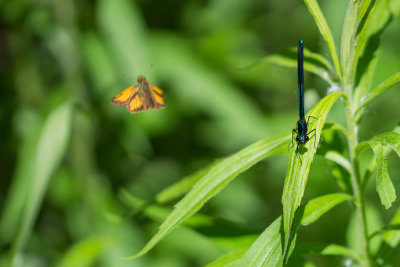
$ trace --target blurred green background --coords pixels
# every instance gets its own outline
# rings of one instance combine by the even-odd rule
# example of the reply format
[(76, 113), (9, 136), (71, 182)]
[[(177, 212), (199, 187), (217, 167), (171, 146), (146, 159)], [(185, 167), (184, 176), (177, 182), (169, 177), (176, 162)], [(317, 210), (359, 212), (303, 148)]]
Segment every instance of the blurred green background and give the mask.
[[(151, 204), (156, 194), (166, 187), (222, 158), (258, 140), (292, 129), (297, 121), (297, 70), (259, 63), (263, 57), (295, 47), (298, 38), (304, 38), (306, 47), (329, 58), (327, 48), (304, 4), (300, 1), (217, 0), (213, 1), (184, 0), (158, 1), (153, 0), (39, 1), (0, 1), (0, 48), (1, 104), (0, 108), (1, 176), (0, 264), (6, 264), (12, 252), (21, 266), (201, 266), (231, 250), (230, 245), (216, 242), (198, 231), (183, 226), (176, 230), (145, 256), (133, 261), (126, 261), (121, 258), (133, 255), (150, 239), (161, 221), (132, 208), (127, 199), (133, 196)], [(243, 174), (200, 211), (209, 216), (234, 222), (259, 233), (283, 212), (280, 201), (287, 165), (287, 153), (264, 161)], [(112, 105), (110, 98), (136, 82), (137, 76), (142, 74), (166, 93), (166, 109), (130, 115), (125, 108)], [(364, 140), (382, 132), (392, 130), (400, 120), (399, 90), (391, 90), (369, 107), (361, 125), (360, 139)], [(314, 225), (300, 231), (299, 239), (346, 244), (346, 230), (352, 208), (343, 204)], [(396, 17), (382, 35), (374, 86), (400, 69), (400, 19)], [(331, 169), (322, 156), (317, 156), (311, 171), (305, 199), (340, 190), (330, 175)], [(343, 0), (320, 0), (319, 4), (334, 34), (337, 47), (347, 2)], [(327, 94), (328, 85), (312, 74), (305, 74), (307, 110)], [(368, 201), (386, 221), (398, 206), (398, 202), (387, 212), (382, 212), (378, 197), (372, 185)], [(399, 159), (389, 155), (389, 171), (395, 185), (399, 189)], [(329, 116), (338, 123), (344, 123), (343, 107), (338, 103)], [(171, 210), (173, 202), (164, 207)], [(335, 258), (334, 264), (342, 262)]]

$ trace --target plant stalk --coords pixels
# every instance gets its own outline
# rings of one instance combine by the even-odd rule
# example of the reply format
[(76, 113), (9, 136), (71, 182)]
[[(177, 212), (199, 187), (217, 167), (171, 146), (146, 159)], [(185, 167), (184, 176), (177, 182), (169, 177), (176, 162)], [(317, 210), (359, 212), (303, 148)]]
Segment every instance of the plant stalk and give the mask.
[(353, 191), (356, 201), (356, 211), (360, 234), (362, 252), (365, 260), (362, 264), (367, 267), (373, 266), (371, 256), (369, 250), (367, 223), (366, 212), (366, 208), (364, 196), (364, 187), (363, 187), (359, 169), (359, 162), (358, 157), (356, 153), (356, 148), (358, 144), (358, 127), (356, 119), (353, 115), (352, 86), (344, 80), (345, 87), (345, 92), (347, 96), (345, 100), (346, 110), (347, 127), (348, 135), (347, 134), (348, 142), (350, 159), (352, 171), (350, 175), (351, 175), (351, 179)]

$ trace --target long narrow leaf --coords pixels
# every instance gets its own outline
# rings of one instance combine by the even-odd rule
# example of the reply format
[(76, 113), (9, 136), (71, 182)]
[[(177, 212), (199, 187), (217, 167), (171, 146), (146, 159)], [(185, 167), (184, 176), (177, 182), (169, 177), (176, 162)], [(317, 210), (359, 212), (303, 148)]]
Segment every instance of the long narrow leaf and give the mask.
[[(378, 56), (377, 51), (379, 47), (380, 39), (381, 35), (390, 24), (393, 18), (399, 10), (393, 9), (392, 1), (376, 1), (373, 3), (373, 11), (368, 19), (369, 23), (368, 31), (365, 37), (366, 38), (362, 56), (359, 60), (359, 64), (357, 66), (356, 77), (355, 81), (357, 86), (354, 99), (355, 103), (354, 107), (357, 112), (357, 121), (361, 118), (364, 108), (359, 109), (362, 104), (361, 100), (365, 100), (371, 85), (372, 80)], [(366, 1), (360, 1), (366, 5)]]
[(365, 44), (367, 40), (367, 32), (368, 28), (371, 18), (372, 10), (375, 4), (376, 0), (368, 0), (364, 1), (358, 1), (358, 14), (357, 29), (356, 36), (352, 39), (356, 39), (352, 43), (354, 50), (354, 54), (352, 71), (352, 75), (354, 75), (357, 68), (358, 62), (362, 53), (363, 49), (365, 48)]
[(294, 256), (298, 256), (310, 254), (316, 254), (328, 256), (333, 255), (338, 256), (342, 256), (352, 258), (360, 263), (364, 262), (361, 256), (353, 250), (350, 249), (346, 247), (335, 244), (313, 243), (300, 243), (295, 249), (293, 253)]
[(352, 46), (352, 39), (354, 35), (356, 30), (357, 18), (357, 7), (355, 1), (349, 1), (349, 3), (346, 12), (345, 19), (343, 24), (341, 40), (340, 53), (341, 65), (344, 75), (346, 79), (350, 79), (350, 77), (347, 77), (350, 72), (351, 75), (352, 71), (351, 68), (353, 64), (350, 64), (352, 56), (352, 52), (354, 48)]
[(321, 133), (326, 117), (333, 104), (341, 94), (339, 93), (334, 93), (327, 96), (318, 103), (316, 107), (311, 110), (307, 115), (318, 118), (309, 130), (315, 129), (315, 135), (304, 146), (302, 150), (307, 150), (307, 152), (300, 156), (301, 160), (298, 157), (295, 145), (291, 150), (289, 156), (289, 163), (286, 177), (284, 187), (282, 199), (284, 220), (285, 242), (287, 244), (295, 212), (300, 205), (302, 197), (304, 193), (309, 171), (314, 155), (316, 151), (313, 140), (315, 137), (315, 146), (318, 146)]
[[(262, 233), (249, 249), (244, 256), (241, 266), (276, 266), (283, 265), (283, 250), (282, 221), (282, 217), (280, 216)], [(311, 200), (302, 206), (301, 213), (298, 213), (298, 220), (302, 225), (306, 225), (316, 221), (323, 215), (332, 209), (332, 208), (341, 203), (352, 198), (352, 196), (344, 194), (331, 194)], [(292, 249), (294, 246), (294, 241), (289, 245)]]
[(338, 164), (348, 171), (349, 174), (353, 173), (352, 172), (351, 165), (348, 159), (345, 158), (340, 154), (336, 151), (329, 151), (325, 154), (325, 158), (329, 160)]
[[(276, 55), (271, 55), (264, 58), (263, 59), (262, 61), (267, 63), (271, 63), (282, 66), (292, 68), (297, 67), (297, 60), (296, 58), (281, 54), (274, 54)], [(327, 69), (321, 67), (305, 59), (304, 64), (304, 70), (308, 72), (310, 72), (318, 76), (330, 84), (333, 84), (333, 82), (330, 78)]]
[(100, 254), (102, 249), (103, 249), (108, 245), (114, 241), (110, 237), (100, 236), (90, 236), (78, 242), (72, 246), (69, 250), (65, 252), (61, 260), (57, 265), (57, 267), (67, 267), (71, 266), (80, 267), (93, 266), (98, 258)]
[(174, 184), (166, 188), (159, 193), (158, 193), (156, 197), (156, 201), (159, 203), (165, 203), (173, 200), (183, 195), (188, 192), (193, 185), (205, 175), (206, 175), (209, 170), (214, 166), (218, 164), (221, 160), (216, 160), (214, 163), (203, 169), (195, 173), (185, 177), (181, 180)]
[(304, 0), (310, 12), (314, 18), (319, 29), (329, 48), (331, 55), (333, 61), (339, 78), (341, 79), (342, 75), (341, 74), (341, 70), (339, 60), (334, 41), (331, 31), (322, 13), (316, 0)]
[(241, 266), (241, 260), (245, 252), (245, 251), (240, 250), (242, 251), (233, 252), (233, 253), (226, 254), (222, 256), (216, 260), (206, 265), (205, 267), (218, 267), (222, 266), (227, 267)]
[(170, 232), (184, 221), (195, 213), (211, 198), (219, 192), (238, 175), (261, 160), (267, 157), (275, 154), (286, 148), (290, 139), (290, 133), (286, 133), (260, 141), (225, 159), (210, 169), (204, 177), (196, 183), (186, 196), (176, 205), (174, 209), (165, 221), (161, 225), (158, 232), (146, 245), (140, 252), (128, 258), (132, 259), (142, 255), (149, 251), (153, 247)]
[(282, 246), (281, 235), (280, 231), (282, 223), (282, 217), (280, 216), (268, 227), (252, 245), (243, 258), (241, 266), (278, 266), (282, 265), (283, 250)]
[(28, 239), (45, 193), (47, 188), (48, 183), (53, 173), (57, 167), (65, 152), (69, 139), (69, 135), (71, 127), (72, 108), (70, 104), (66, 103), (52, 111), (46, 121), (45, 121), (37, 147), (36, 157), (35, 155), (31, 184), (26, 201), (25, 211), (21, 219), (22, 223), (14, 243), (11, 255), (11, 262), (15, 263), (15, 261), (22, 251), (24, 246)]
[(326, 195), (310, 200), (305, 206), (304, 214), (301, 221), (301, 225), (308, 225), (314, 222), (320, 218), (324, 214), (331, 209), (337, 205), (347, 200), (354, 199), (351, 195), (340, 193), (330, 194)]
[(390, 77), (386, 80), (377, 86), (368, 96), (366, 100), (362, 102), (361, 106), (359, 109), (369, 104), (370, 103), (382, 94), (386, 92), (390, 89), (396, 86), (400, 83), (400, 72), (398, 72)]

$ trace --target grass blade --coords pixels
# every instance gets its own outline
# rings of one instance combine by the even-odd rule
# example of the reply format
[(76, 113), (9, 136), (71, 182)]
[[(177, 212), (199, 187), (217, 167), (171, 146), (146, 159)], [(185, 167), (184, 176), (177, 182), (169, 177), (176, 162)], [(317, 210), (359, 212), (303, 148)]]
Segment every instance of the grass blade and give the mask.
[(183, 199), (176, 205), (174, 209), (160, 227), (157, 233), (145, 246), (140, 252), (128, 258), (131, 259), (138, 257), (146, 253), (158, 243), (162, 239), (175, 228), (195, 213), (211, 198), (219, 192), (238, 175), (243, 172), (256, 163), (267, 157), (278, 153), (287, 148), (288, 141), (290, 140), (290, 133), (286, 133), (260, 141), (225, 159), (210, 169), (204, 177), (198, 181)]

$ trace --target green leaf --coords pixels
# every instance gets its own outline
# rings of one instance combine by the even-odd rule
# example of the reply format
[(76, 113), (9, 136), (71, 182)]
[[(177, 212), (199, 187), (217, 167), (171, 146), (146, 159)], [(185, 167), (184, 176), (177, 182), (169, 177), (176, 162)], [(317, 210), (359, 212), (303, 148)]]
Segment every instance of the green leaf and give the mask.
[(152, 248), (171, 231), (199, 210), (207, 201), (218, 193), (230, 182), (238, 175), (246, 170), (250, 167), (266, 157), (279, 153), (283, 149), (287, 149), (287, 145), (291, 135), (288, 132), (277, 136), (260, 141), (225, 159), (211, 168), (204, 177), (198, 181), (183, 199), (176, 205), (174, 209), (168, 217), (162, 224), (157, 233), (145, 246), (140, 252), (130, 257), (132, 259), (140, 256), (146, 253)]
[(396, 86), (400, 83), (400, 72), (398, 72), (390, 77), (386, 80), (377, 86), (372, 92), (368, 94), (367, 98), (363, 101), (362, 102), (360, 108), (356, 111), (359, 112), (362, 107), (364, 107), (370, 103), (382, 94), (386, 92), (390, 89)]
[(28, 110), (22, 109), (18, 117), (15, 121), (16, 124), (20, 124), (27, 128), (21, 133), (18, 154), (18, 158), (11, 183), (7, 190), (7, 195), (3, 203), (3, 209), (0, 221), (1, 239), (2, 244), (6, 243), (10, 243), (14, 240), (17, 233), (20, 219), (25, 207), (27, 193), (29, 189), (26, 185), (30, 183), (34, 164), (35, 153), (36, 153), (38, 139), (43, 122), (39, 120), (38, 115), (30, 109)]
[[(270, 64), (275, 64), (280, 66), (292, 68), (297, 67), (297, 58), (291, 56), (287, 54), (275, 54), (266, 57), (262, 59), (262, 62)], [(332, 85), (333, 83), (329, 76), (329, 71), (325, 68), (319, 66), (306, 58), (307, 54), (305, 52), (304, 66), (304, 70), (308, 72), (312, 73), (318, 76), (327, 82)], [(318, 54), (313, 53), (309, 52), (309, 56), (317, 60), (326, 67), (328, 63), (326, 61), (323, 57)]]
[(387, 169), (387, 161), (383, 155), (383, 148), (381, 144), (377, 142), (373, 142), (371, 145), (375, 155), (377, 167), (378, 167), (377, 172), (376, 188), (379, 195), (382, 203), (387, 210), (391, 205), (394, 200), (395, 202), (396, 196), (395, 189), (390, 179)]
[[(392, 132), (387, 132), (374, 137), (372, 140), (368, 141), (361, 142), (356, 148), (356, 153), (359, 154), (365, 150), (366, 148), (371, 147), (370, 141), (375, 142), (381, 143), (381, 144), (386, 146), (383, 150), (383, 157), (387, 157), (385, 156), (391, 151), (387, 148), (390, 148), (397, 153), (397, 154), (400, 158), (400, 142), (399, 137), (400, 131), (400, 127), (396, 127)], [(374, 161), (371, 160), (367, 169), (364, 175), (363, 183), (365, 186), (368, 182), (370, 177), (376, 168), (377, 167), (376, 160)]]
[[(348, 7), (347, 7), (345, 19), (343, 24), (341, 40), (340, 54), (341, 60), (341, 66), (345, 76), (350, 72), (351, 75), (352, 71), (351, 67), (354, 66), (351, 64), (352, 52), (353, 47), (352, 46), (352, 39), (354, 35), (356, 30), (357, 18), (357, 7), (354, 1), (349, 1)], [(351, 79), (348, 76), (347, 79)]]
[(245, 251), (242, 250), (238, 251), (226, 254), (222, 256), (216, 260), (206, 265), (205, 267), (221, 267), (219, 266), (229, 267), (240, 266), (241, 260), (243, 256), (246, 251)]
[(362, 257), (356, 252), (355, 251), (343, 246), (335, 244), (315, 243), (299, 243), (296, 247), (293, 253), (293, 256), (300, 256), (310, 254), (317, 254), (327, 256), (333, 255), (338, 256), (348, 257), (353, 259), (359, 262), (360, 263), (364, 262), (363, 261)]
[(356, 34), (353, 38), (354, 55), (353, 62), (352, 75), (354, 76), (357, 68), (358, 62), (367, 40), (367, 32), (371, 18), (372, 10), (375, 4), (376, 0), (368, 0), (364, 1), (357, 1), (358, 8), (357, 9), (357, 13), (358, 17)]
[(246, 253), (243, 258), (241, 266), (278, 266), (282, 265), (282, 261), (283, 253), (281, 235), (280, 231), (282, 223), (282, 217), (280, 216), (265, 230), (253, 244)]
[(385, 226), (371, 234), (368, 238), (371, 239), (376, 236), (384, 234), (390, 231), (400, 231), (400, 223), (398, 224), (390, 224)]
[[(316, 150), (314, 146), (312, 139), (304, 145), (303, 150), (307, 150), (302, 157), (301, 162), (298, 158), (296, 151), (296, 145), (290, 150), (289, 157), (289, 163), (285, 181), (282, 199), (284, 222), (284, 229), (286, 241), (286, 246), (288, 241), (289, 235), (293, 220), (294, 215), (298, 207), (300, 206), (302, 197), (304, 193), (310, 167)], [(339, 93), (333, 93), (322, 99), (307, 115), (318, 118), (309, 128), (309, 130), (316, 129), (315, 134), (315, 146), (318, 146), (320, 135), (327, 115), (330, 109), (339, 96), (343, 95)]]
[[(380, 248), (378, 253), (377, 254), (378, 257), (383, 257), (391, 250), (397, 247), (400, 243), (400, 231), (398, 230), (389, 230), (384, 234)], [(395, 214), (387, 227), (391, 225), (399, 225), (400, 223), (400, 208), (398, 208)]]
[[(225, 76), (220, 73), (213, 70), (208, 66), (199, 60), (198, 55), (188, 44), (186, 39), (180, 38), (173, 34), (164, 32), (160, 32), (153, 35), (150, 43), (157, 57), (157, 72), (159, 77), (166, 81), (168, 87), (185, 103), (182, 108), (193, 111), (193, 108), (201, 111), (213, 118), (212, 131), (217, 130), (219, 134), (214, 136), (212, 134), (208, 136), (215, 139), (208, 141), (215, 143), (215, 146), (232, 148), (232, 144), (243, 146), (270, 135), (273, 127), (266, 123), (265, 115), (242, 90), (227, 81)], [(224, 139), (219, 137), (224, 135)]]
[(98, 6), (98, 11), (99, 24), (100, 30), (107, 36), (104, 39), (109, 45), (114, 53), (121, 70), (132, 72), (131, 73), (136, 76), (131, 78), (135, 79), (137, 75), (145, 69), (150, 67), (152, 62), (150, 58), (150, 53), (144, 20), (140, 12), (133, 1), (124, 0), (120, 0), (117, 2), (106, 0), (100, 0)]
[[(153, 221), (158, 222), (163, 222), (168, 216), (171, 212), (171, 209), (160, 205), (146, 203), (146, 201), (142, 199), (130, 194), (125, 190), (120, 190), (120, 197), (122, 202), (133, 210), (134, 214), (140, 214), (145, 216)], [(206, 227), (215, 224), (214, 219), (205, 215), (199, 214), (195, 214), (186, 220), (183, 224), (190, 227)]]
[(205, 175), (206, 175), (209, 170), (220, 162), (222, 161), (217, 159), (214, 163), (203, 169), (195, 173), (181, 179), (181, 180), (166, 188), (156, 195), (156, 201), (161, 204), (166, 203), (180, 197), (181, 196), (188, 192), (193, 185)]
[(329, 48), (331, 55), (333, 61), (338, 75), (339, 79), (341, 79), (341, 72), (339, 60), (334, 41), (331, 31), (320, 9), (316, 0), (304, 0), (310, 12), (314, 18), (319, 29)]
[(392, 131), (390, 132), (386, 132), (378, 135), (373, 138), (370, 142), (371, 143), (378, 142), (382, 144), (382, 145), (386, 145), (390, 147), (395, 152), (396, 152), (399, 157), (400, 157), (400, 133), (394, 132), (396, 131)]
[(338, 164), (348, 171), (349, 174), (353, 173), (352, 172), (352, 170), (350, 162), (340, 154), (336, 151), (329, 151), (325, 154), (325, 158), (329, 160)]
[[(356, 84), (358, 84), (354, 95), (354, 106), (357, 111), (360, 106), (363, 99), (367, 95), (369, 90), (370, 90), (372, 81), (376, 66), (377, 61), (376, 48), (378, 47), (374, 48), (367, 47), (366, 50), (373, 50), (373, 51), (365, 53), (361, 59), (356, 74), (361, 76), (359, 82), (357, 82), (358, 77), (356, 77)], [(356, 119), (358, 120), (362, 114), (361, 111)]]
[[(242, 264), (239, 266), (278, 266), (283, 264), (283, 251), (282, 216), (280, 216), (263, 232), (244, 255)], [(311, 200), (302, 206), (297, 212), (298, 218), (297, 222), (301, 222), (304, 226), (316, 221), (324, 214), (340, 203), (353, 198), (352, 196), (344, 194), (331, 194)], [(293, 239), (289, 247), (293, 249), (295, 244), (294, 239)]]
[(356, 94), (354, 98), (355, 102), (355, 110), (357, 113), (357, 119), (358, 121), (361, 117), (365, 106), (361, 107), (360, 106), (365, 99), (370, 88), (377, 60), (377, 51), (379, 47), (380, 37), (385, 30), (390, 24), (393, 18), (400, 10), (393, 8), (394, 1), (377, 1), (374, 5), (370, 20), (363, 54), (357, 67), (356, 75), (356, 82), (357, 86), (356, 90)]
[(393, 132), (388, 132), (379, 135), (370, 140), (369, 143), (374, 152), (376, 161), (377, 171), (377, 179), (376, 184), (377, 190), (382, 202), (386, 209), (390, 207), (392, 203), (396, 198), (396, 194), (395, 189), (390, 179), (387, 169), (387, 161), (384, 157), (383, 145), (389, 145), (400, 157), (400, 134)]
[(302, 225), (308, 225), (318, 220), (322, 215), (326, 213), (334, 207), (339, 204), (347, 200), (354, 199), (351, 195), (340, 193), (333, 193), (335, 194), (330, 194), (319, 197), (311, 200), (307, 202), (301, 222)]
[(36, 154), (34, 161), (33, 171), (31, 177), (31, 184), (28, 189), (24, 212), (21, 218), (22, 223), (19, 229), (18, 234), (13, 245), (11, 256), (11, 262), (15, 262), (22, 251), (28, 239), (42, 201), (46, 192), (47, 186), (52, 175), (58, 166), (65, 152), (69, 140), (69, 136), (71, 128), (72, 108), (70, 103), (66, 103), (51, 112), (45, 122), (42, 129), (39, 141), (37, 145)]
[(57, 266), (60, 267), (66, 267), (73, 266), (78, 267), (93, 266), (99, 256), (102, 249), (112, 242), (110, 238), (103, 237), (97, 236), (92, 236), (84, 239), (75, 244), (65, 253), (60, 261)]
[[(357, 212), (353, 209), (351, 213), (350, 219), (347, 225), (346, 234), (346, 239), (347, 247), (349, 247), (354, 251), (361, 253), (363, 252), (363, 240), (362, 236), (364, 235), (364, 229), (360, 228), (359, 220)], [(381, 211), (374, 206), (366, 204), (365, 209), (365, 213), (367, 224), (367, 234), (373, 233), (382, 227)], [(368, 243), (371, 254), (374, 253), (379, 245), (379, 239), (375, 240), (370, 240)]]

